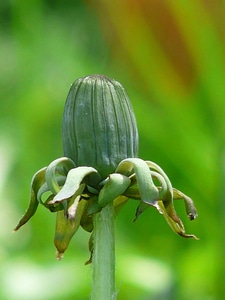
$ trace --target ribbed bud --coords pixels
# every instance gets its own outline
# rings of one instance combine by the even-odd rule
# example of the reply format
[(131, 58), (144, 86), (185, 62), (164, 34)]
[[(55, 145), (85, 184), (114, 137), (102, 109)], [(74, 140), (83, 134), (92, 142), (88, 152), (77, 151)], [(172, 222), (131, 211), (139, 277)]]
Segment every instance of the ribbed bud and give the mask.
[(86, 77), (77, 79), (72, 85), (68, 94), (65, 106), (63, 118), (63, 141), (64, 155), (72, 159), (77, 166), (90, 166), (96, 168), (103, 179), (115, 170), (119, 162), (124, 159), (130, 157), (137, 157), (138, 151), (138, 134), (136, 122), (132, 107), (126, 92), (120, 83), (114, 80), (101, 75), (92, 75)]

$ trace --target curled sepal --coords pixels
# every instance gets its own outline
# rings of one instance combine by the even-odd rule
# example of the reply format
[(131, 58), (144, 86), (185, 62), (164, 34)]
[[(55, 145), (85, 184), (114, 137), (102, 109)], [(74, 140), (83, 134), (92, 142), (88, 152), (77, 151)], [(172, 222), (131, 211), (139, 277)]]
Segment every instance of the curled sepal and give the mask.
[(166, 210), (163, 202), (162, 201), (158, 201), (158, 203), (160, 207), (160, 209), (166, 220), (169, 225), (174, 232), (183, 237), (188, 238), (193, 238), (197, 240), (199, 239), (194, 235), (192, 234), (187, 234), (185, 233), (185, 229), (183, 224), (181, 220), (180, 220), (177, 215), (176, 221), (168, 215), (167, 210)]
[(146, 162), (138, 158), (128, 158), (121, 161), (116, 170), (116, 172), (124, 175), (127, 176), (127, 171), (128, 169), (131, 176), (132, 174), (132, 169), (136, 175), (137, 184), (139, 189), (141, 199), (143, 202), (153, 206), (159, 209), (157, 201), (159, 196), (159, 194), (158, 190), (155, 186), (152, 179), (151, 172)]
[[(138, 188), (136, 187), (131, 186), (125, 191), (124, 196), (128, 197), (128, 198), (136, 200), (140, 200), (141, 198), (140, 192)], [(146, 203), (141, 201), (138, 206), (136, 210), (135, 217), (133, 220), (135, 222), (140, 215), (148, 208), (150, 207), (150, 205)], [(157, 209), (159, 210), (159, 206)]]
[[(53, 195), (54, 198), (54, 195), (50, 189), (49, 188), (47, 182), (44, 182), (44, 183), (40, 188), (37, 194), (37, 199), (40, 204), (45, 205), (46, 200), (46, 196)], [(60, 175), (61, 176), (57, 176), (56, 178), (58, 186), (61, 187), (63, 186), (66, 180), (66, 176)]]
[[(160, 193), (161, 195), (160, 199), (158, 199), (163, 201), (163, 206), (166, 210), (167, 215), (172, 219), (173, 219), (174, 222), (179, 223), (180, 221), (179, 217), (178, 217), (174, 208), (173, 199), (173, 190), (172, 185), (168, 177), (161, 167), (160, 167), (155, 163), (151, 161), (146, 161), (146, 162), (149, 167), (150, 168), (155, 170), (161, 175), (165, 182), (167, 186), (166, 192)], [(159, 212), (163, 213), (159, 208)]]
[(66, 157), (63, 157), (59, 158), (50, 163), (46, 170), (46, 174), (45, 176), (47, 185), (49, 189), (54, 195), (58, 193), (60, 190), (61, 189), (57, 177), (61, 175), (66, 176), (69, 170), (73, 168), (75, 168), (75, 166), (74, 162), (70, 159)]
[(106, 181), (106, 182), (100, 191), (98, 198), (98, 203), (100, 207), (104, 207), (115, 199), (115, 198), (124, 193), (129, 186), (131, 182), (131, 181), (128, 177), (121, 174), (115, 173), (111, 174), (110, 174)]
[(150, 168), (156, 170), (162, 177), (165, 182), (165, 183), (167, 187), (166, 194), (165, 192), (166, 196), (166, 197), (168, 201), (172, 201), (173, 197), (173, 190), (172, 185), (168, 177), (161, 167), (159, 166), (155, 163), (151, 161), (146, 161), (146, 163), (149, 167)]
[[(84, 185), (81, 185), (82, 183), (89, 174), (93, 173), (97, 176), (99, 175), (98, 174), (97, 170), (91, 167), (87, 167), (81, 166), (83, 167), (79, 167), (72, 169), (68, 172), (66, 180), (64, 185), (62, 188), (56, 195), (53, 199), (51, 203), (55, 203), (63, 201), (73, 196), (78, 190), (81, 195), (84, 187)], [(82, 187), (81, 189), (79, 188)]]
[[(167, 184), (163, 176), (156, 172), (152, 171), (151, 170), (151, 175), (153, 179), (156, 179), (159, 183), (161, 185), (157, 186), (157, 188), (159, 193), (158, 200), (163, 199), (163, 197), (167, 194), (168, 190)], [(128, 189), (124, 192), (124, 195), (130, 198), (137, 200), (141, 200), (141, 196), (138, 187), (134, 186), (131, 185), (134, 184), (135, 184), (136, 178), (135, 180), (136, 176), (134, 175), (132, 175), (132, 183)]]
[(197, 211), (193, 202), (192, 199), (180, 191), (174, 188), (173, 189), (173, 196), (175, 200), (183, 199), (185, 204), (186, 212), (190, 220), (193, 220), (197, 218), (198, 216)]
[(32, 179), (31, 183), (31, 187), (30, 200), (29, 205), (27, 210), (15, 228), (14, 231), (16, 231), (23, 225), (28, 222), (30, 218), (34, 215), (37, 209), (39, 203), (37, 199), (37, 194), (40, 188), (43, 184), (45, 180), (46, 166), (35, 173)]
[(56, 226), (55, 233), (54, 243), (57, 250), (56, 259), (61, 260), (63, 256), (63, 255), (67, 248), (73, 236), (76, 232), (79, 227), (81, 218), (84, 211), (86, 207), (86, 200), (80, 200), (79, 196), (75, 198), (75, 200), (73, 204), (73, 220), (72, 220), (66, 215), (65, 214), (63, 210), (57, 212)]

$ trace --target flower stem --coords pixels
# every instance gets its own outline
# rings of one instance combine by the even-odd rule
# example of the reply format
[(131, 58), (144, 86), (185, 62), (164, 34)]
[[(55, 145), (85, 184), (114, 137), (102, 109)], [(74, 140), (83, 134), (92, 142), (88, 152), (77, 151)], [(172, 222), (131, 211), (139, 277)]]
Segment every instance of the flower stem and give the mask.
[(113, 204), (110, 203), (105, 207), (98, 213), (94, 215), (94, 229), (93, 236), (94, 244), (92, 265), (93, 269), (93, 286), (91, 300), (112, 300), (116, 299), (115, 286), (115, 246), (114, 223), (114, 211)]

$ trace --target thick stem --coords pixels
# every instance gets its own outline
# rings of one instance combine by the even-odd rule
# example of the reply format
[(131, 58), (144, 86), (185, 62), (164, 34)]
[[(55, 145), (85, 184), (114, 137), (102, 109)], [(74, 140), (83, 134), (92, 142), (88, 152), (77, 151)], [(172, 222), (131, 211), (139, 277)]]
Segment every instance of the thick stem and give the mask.
[(116, 299), (115, 286), (115, 247), (114, 224), (114, 211), (113, 204), (109, 204), (103, 208), (100, 212), (94, 215), (94, 227), (93, 238), (94, 244), (92, 265), (93, 269), (93, 286), (91, 300), (112, 300)]

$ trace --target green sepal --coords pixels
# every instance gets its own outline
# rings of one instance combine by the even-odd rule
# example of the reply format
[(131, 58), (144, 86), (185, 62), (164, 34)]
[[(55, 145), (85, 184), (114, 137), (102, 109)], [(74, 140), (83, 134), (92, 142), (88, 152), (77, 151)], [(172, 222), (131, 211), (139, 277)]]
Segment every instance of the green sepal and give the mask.
[(16, 231), (22, 226), (29, 221), (29, 220), (35, 213), (37, 209), (39, 203), (37, 199), (37, 194), (40, 188), (43, 184), (45, 180), (46, 166), (35, 173), (32, 179), (31, 184), (30, 200), (28, 208), (23, 216), (18, 223), (14, 230), (15, 231)]
[(70, 169), (75, 168), (75, 166), (74, 162), (70, 159), (66, 157), (62, 157), (60, 158), (59, 158), (50, 163), (51, 164), (47, 167), (46, 172), (45, 179), (46, 177), (46, 182), (50, 191), (55, 195), (56, 194), (60, 191), (61, 187), (59, 185), (57, 177), (58, 175), (62, 175), (66, 176)]
[(56, 203), (52, 204), (51, 201), (53, 200), (54, 196), (52, 193), (42, 204), (45, 207), (51, 211), (49, 212), (56, 212), (61, 210), (65, 210), (65, 205), (64, 207), (63, 203)]
[[(79, 167), (72, 169), (68, 172), (66, 180), (64, 185), (60, 191), (56, 194), (51, 203), (54, 203), (61, 202), (72, 197), (76, 192), (80, 192), (77, 194), (81, 194), (85, 186), (85, 185), (81, 183), (85, 180), (85, 177), (92, 173), (95, 173), (97, 177), (98, 175), (97, 170), (91, 167), (86, 167), (82, 166), (84, 167)], [(80, 189), (81, 184), (82, 184), (82, 188)]]
[[(45, 206), (46, 206), (46, 201), (48, 201), (47, 198), (49, 199), (49, 197), (47, 196), (53, 195), (53, 197), (55, 196), (49, 188), (49, 187), (47, 183), (48, 182), (44, 182), (42, 186), (40, 188), (37, 194), (37, 199), (39, 203)], [(62, 175), (58, 175), (60, 176), (56, 176), (57, 185), (61, 188), (64, 184), (66, 180), (66, 176)]]
[(186, 238), (193, 238), (197, 240), (199, 239), (194, 235), (192, 234), (187, 234), (185, 233), (185, 229), (183, 224), (179, 217), (176, 214), (176, 220), (173, 220), (175, 219), (169, 216), (171, 215), (168, 214), (166, 209), (162, 201), (160, 201), (158, 202), (161, 210), (167, 222), (173, 231), (179, 235)]
[[(167, 183), (163, 176), (157, 172), (151, 170), (151, 174), (152, 178), (157, 180), (160, 185), (161, 186), (157, 186), (158, 191), (159, 193), (158, 200), (162, 199), (167, 196), (168, 192), (168, 188)], [(126, 191), (125, 195), (132, 199), (139, 200), (141, 199), (141, 197), (139, 189), (136, 187), (131, 187)], [(139, 216), (148, 208), (149, 208), (149, 204), (147, 203), (141, 202), (138, 206), (136, 211), (134, 220), (132, 221), (136, 221)], [(158, 206), (157, 210), (161, 213), (160, 209)]]
[[(174, 208), (173, 199), (173, 188), (171, 183), (168, 177), (164, 171), (156, 164), (155, 163), (150, 161), (146, 161), (147, 165), (151, 168), (157, 171), (164, 179), (166, 183), (167, 187), (167, 188), (166, 192), (162, 194), (160, 200), (164, 201), (163, 202), (163, 207), (165, 210), (163, 208), (163, 212), (164, 211), (166, 210), (166, 213), (165, 218), (167, 218), (167, 215), (174, 221), (182, 226), (180, 223), (181, 221), (179, 217), (178, 217)], [(161, 205), (159, 211), (160, 212), (164, 214), (164, 212), (163, 213)]]
[(76, 197), (75, 201), (74, 202), (74, 217), (72, 221), (67, 215), (66, 216), (63, 210), (57, 212), (56, 226), (55, 233), (54, 243), (57, 250), (57, 254), (56, 255), (57, 259), (62, 259), (63, 255), (67, 248), (74, 234), (75, 234), (79, 227), (81, 218), (86, 206), (86, 200), (80, 200), (80, 197)]
[(185, 204), (186, 212), (190, 220), (193, 220), (197, 218), (198, 216), (197, 211), (194, 204), (193, 200), (189, 197), (180, 191), (174, 188), (173, 189), (173, 198), (176, 200), (183, 199)]
[(121, 161), (116, 170), (116, 172), (122, 174), (126, 176), (132, 175), (132, 172), (136, 174), (136, 178), (138, 187), (140, 192), (140, 196), (142, 201), (159, 209), (157, 202), (159, 195), (158, 189), (156, 188), (152, 179), (151, 172), (146, 162), (138, 158), (128, 158)]
[(149, 161), (146, 161), (149, 167), (157, 171), (164, 179), (166, 183), (167, 187), (167, 191), (162, 193), (162, 197), (159, 199), (158, 204), (160, 208), (158, 212), (162, 213), (167, 222), (173, 231), (183, 237), (196, 239), (198, 238), (194, 235), (185, 233), (185, 229), (183, 224), (181, 220), (177, 214), (174, 208), (173, 200), (176, 199), (184, 199), (185, 201), (186, 209), (188, 214), (190, 214), (190, 219), (195, 216), (197, 215), (195, 208), (191, 199), (182, 193), (172, 187), (172, 185), (168, 177), (165, 173), (158, 165), (153, 162)]
[[(129, 190), (128, 188), (124, 194), (124, 195), (131, 199), (137, 200), (141, 200), (141, 196), (138, 187), (130, 187)], [(140, 215), (147, 209), (151, 206), (147, 203), (140, 201), (140, 202), (136, 210), (135, 217), (133, 220), (134, 223)], [(158, 210), (160, 209), (158, 208), (157, 208)]]
[(110, 174), (106, 181), (106, 182), (102, 188), (99, 193), (98, 199), (98, 203), (100, 207), (104, 207), (115, 199), (115, 198), (124, 193), (129, 186), (131, 182), (131, 181), (128, 177), (118, 173), (112, 173), (114, 174)]
[[(167, 186), (166, 182), (163, 177), (163, 176), (156, 172), (152, 171), (151, 170), (151, 174), (152, 178), (157, 179), (157, 180), (160, 184), (160, 186), (157, 186), (158, 191), (159, 193), (158, 198), (161, 199), (167, 194)], [(141, 200), (141, 195), (138, 187), (130, 185), (130, 186), (124, 193), (124, 195), (130, 198), (137, 200)], [(137, 183), (136, 176), (134, 173), (132, 176), (130, 176), (133, 185), (135, 185)]]
[(155, 163), (151, 161), (146, 161), (146, 165), (147, 164), (149, 168), (151, 168), (155, 170), (161, 175), (165, 182), (167, 187), (167, 194), (166, 192), (167, 196), (166, 197), (168, 201), (172, 201), (173, 197), (173, 190), (172, 185), (168, 177), (161, 167), (160, 167)]

